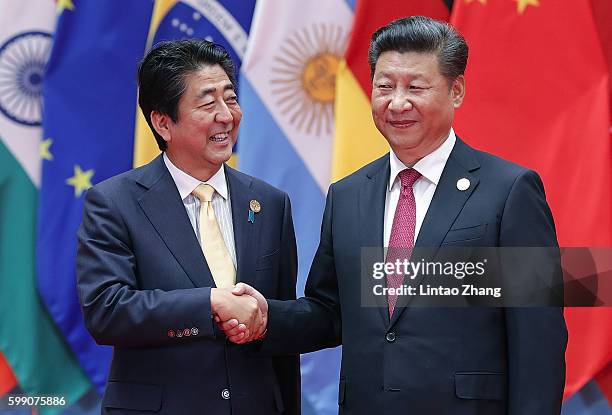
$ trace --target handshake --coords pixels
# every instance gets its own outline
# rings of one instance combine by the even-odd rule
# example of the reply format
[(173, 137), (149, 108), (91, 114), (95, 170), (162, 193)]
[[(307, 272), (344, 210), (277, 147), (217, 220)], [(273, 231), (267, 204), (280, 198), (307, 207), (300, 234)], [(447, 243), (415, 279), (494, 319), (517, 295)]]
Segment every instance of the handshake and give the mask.
[(243, 283), (238, 283), (235, 287), (228, 289), (212, 288), (210, 296), (212, 314), (220, 329), (224, 331), (229, 340), (237, 344), (242, 344), (263, 338), (267, 329), (268, 307), (266, 299), (255, 288)]

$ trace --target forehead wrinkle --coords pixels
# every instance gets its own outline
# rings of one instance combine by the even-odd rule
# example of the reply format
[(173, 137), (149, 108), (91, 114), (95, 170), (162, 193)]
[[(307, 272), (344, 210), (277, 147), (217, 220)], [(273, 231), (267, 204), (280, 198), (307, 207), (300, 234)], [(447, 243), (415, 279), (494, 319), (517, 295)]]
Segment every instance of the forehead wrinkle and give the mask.
[[(218, 87), (207, 87), (209, 88), (204, 88), (200, 90), (200, 92), (196, 95), (199, 97), (203, 97), (207, 95), (212, 94), (217, 91)], [(229, 82), (230, 83), (226, 83), (223, 87), (223, 91), (232, 90), (234, 90), (234, 85)]]

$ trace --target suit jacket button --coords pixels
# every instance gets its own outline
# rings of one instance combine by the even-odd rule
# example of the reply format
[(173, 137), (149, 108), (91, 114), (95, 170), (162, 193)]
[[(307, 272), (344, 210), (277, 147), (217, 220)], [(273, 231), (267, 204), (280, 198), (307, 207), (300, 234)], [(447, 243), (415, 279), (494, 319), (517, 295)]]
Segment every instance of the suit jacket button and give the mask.
[(396, 336), (394, 332), (390, 332), (386, 334), (386, 337), (385, 337), (388, 342), (394, 342), (396, 340)]
[(230, 398), (230, 393), (228, 389), (226, 388), (221, 391), (221, 395), (224, 400), (229, 400)]

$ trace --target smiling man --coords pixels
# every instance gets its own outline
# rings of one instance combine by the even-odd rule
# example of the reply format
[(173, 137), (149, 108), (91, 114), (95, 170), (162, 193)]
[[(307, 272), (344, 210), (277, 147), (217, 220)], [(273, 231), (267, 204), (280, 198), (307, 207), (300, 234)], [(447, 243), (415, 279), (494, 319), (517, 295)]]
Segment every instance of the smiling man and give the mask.
[(214, 321), (235, 317), (240, 323), (245, 341), (260, 338), (266, 323), (254, 297), (232, 295), (230, 289), (239, 281), (250, 283), (269, 298), (295, 299), (296, 247), (288, 195), (267, 184), (224, 165), (232, 153), (242, 115), (236, 96), (234, 66), (226, 50), (210, 42), (196, 39), (159, 43), (143, 58), (138, 71), (140, 107), (163, 153), (149, 164), (97, 184), (86, 194), (83, 221), (78, 234), (79, 244), (77, 260), (78, 290), (87, 327), (98, 343), (114, 346), (113, 358), (102, 406), (102, 414), (154, 413), (159, 414), (300, 414), (299, 360), (297, 355), (274, 358), (253, 357), (248, 347), (229, 343)]
[[(307, 352), (343, 344), (338, 403), (341, 414), (551, 415), (560, 413), (565, 371), (564, 358), (567, 336), (561, 307), (535, 308), (437, 308), (418, 306), (396, 295), (404, 280), (391, 272), (385, 281), (388, 292), (376, 308), (362, 302), (363, 248), (381, 250), (386, 247), (412, 252), (413, 248), (432, 248), (437, 252), (454, 247), (549, 247), (557, 251), (556, 231), (540, 177), (533, 171), (472, 148), (456, 136), (452, 127), (455, 111), (461, 106), (466, 90), (464, 75), (469, 50), (462, 36), (448, 24), (417, 16), (395, 21), (373, 33), (369, 53), (372, 81), (371, 105), (374, 122), (389, 144), (391, 152), (333, 185), (328, 192), (319, 245), (309, 273), (304, 297), (294, 301), (266, 300), (252, 288), (242, 284), (235, 292), (257, 296), (261, 310), (269, 316), (261, 353)], [(245, 341), (236, 320), (222, 324), (232, 341)], [(556, 262), (545, 275), (551, 285), (560, 284), (560, 268)], [(524, 276), (527, 280), (547, 270), (529, 268)], [(397, 258), (390, 248), (385, 261), (392, 264)], [(354, 137), (356, 143), (369, 138)], [(500, 129), (504, 121), (500, 113)]]

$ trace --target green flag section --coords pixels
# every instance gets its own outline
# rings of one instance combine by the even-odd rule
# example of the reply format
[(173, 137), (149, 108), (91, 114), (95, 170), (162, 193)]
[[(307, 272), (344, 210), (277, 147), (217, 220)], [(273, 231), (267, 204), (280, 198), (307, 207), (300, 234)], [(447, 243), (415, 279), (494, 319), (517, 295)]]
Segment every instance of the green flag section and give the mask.
[[(38, 191), (26, 173), (0, 138), (0, 350), (4, 355), (12, 368), (22, 390), (29, 395), (52, 395), (65, 397), (67, 404), (74, 403), (90, 388), (90, 384), (75, 359), (61, 339), (54, 325), (42, 305), (37, 294), (35, 274), (34, 254), (36, 227), (36, 212)], [(61, 407), (49, 408), (39, 407), (39, 414), (51, 415), (62, 411)]]

